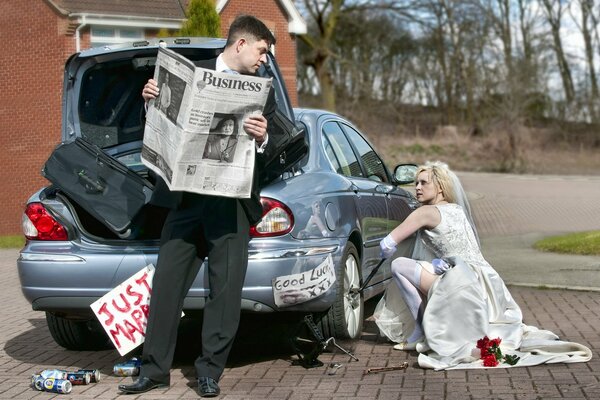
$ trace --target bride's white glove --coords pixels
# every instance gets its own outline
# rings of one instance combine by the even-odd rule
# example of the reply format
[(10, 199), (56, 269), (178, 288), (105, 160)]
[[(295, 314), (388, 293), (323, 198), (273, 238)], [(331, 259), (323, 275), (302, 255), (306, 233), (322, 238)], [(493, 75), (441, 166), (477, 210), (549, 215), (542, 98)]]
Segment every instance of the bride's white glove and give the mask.
[(397, 244), (391, 237), (391, 235), (387, 235), (385, 238), (380, 241), (380, 246), (381, 252), (380, 254), (381, 258), (386, 259), (391, 257), (396, 252), (397, 248), (396, 249)]
[(441, 275), (448, 271), (451, 267), (448, 263), (442, 259), (437, 259), (437, 258), (432, 260), (432, 264), (434, 269), (434, 273), (438, 275)]

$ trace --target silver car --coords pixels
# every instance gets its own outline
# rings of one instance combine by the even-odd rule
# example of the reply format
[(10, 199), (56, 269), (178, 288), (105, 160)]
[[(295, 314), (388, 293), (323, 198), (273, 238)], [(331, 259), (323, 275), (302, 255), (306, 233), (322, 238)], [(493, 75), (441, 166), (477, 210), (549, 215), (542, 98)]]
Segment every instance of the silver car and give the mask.
[[(363, 325), (364, 301), (381, 293), (391, 278), (389, 262), (385, 262), (366, 282), (367, 278), (380, 262), (379, 241), (419, 205), (411, 194), (398, 185), (413, 181), (414, 165), (400, 165), (392, 175), (362, 133), (348, 121), (336, 114), (318, 110), (292, 109), (276, 63), (272, 60), (259, 73), (274, 78), (278, 108), (304, 130), (309, 152), (279, 176), (271, 177), (262, 191), (263, 219), (251, 229), (248, 269), (243, 291), (243, 311), (258, 313), (291, 312), (300, 316), (312, 314), (325, 337), (358, 338)], [(23, 218), (23, 227), (27, 240), (17, 262), (22, 291), (34, 310), (44, 311), (52, 337), (62, 347), (77, 350), (105, 348), (110, 342), (91, 311), (90, 304), (146, 265), (156, 263), (159, 234), (167, 210), (148, 206), (136, 222), (141, 234), (134, 239), (124, 239), (114, 234), (66, 194), (52, 185), (41, 189), (28, 200)], [(146, 42), (132, 46), (89, 50), (72, 56), (65, 67), (62, 140), (66, 142), (82, 137), (100, 146), (111, 156), (143, 176), (149, 175), (139, 157), (143, 132), (143, 103), (140, 95), (142, 86), (152, 74), (158, 42)], [(192, 39), (169, 43), (169, 47), (191, 58), (216, 56), (224, 45), (224, 40)], [(206, 268), (202, 268), (185, 300), (184, 311), (202, 310), (208, 291)], [(414, 242), (407, 240), (398, 248), (398, 255), (409, 255)], [(325, 274), (326, 266), (332, 266), (333, 279), (317, 279)], [(313, 278), (318, 285), (307, 284)]]

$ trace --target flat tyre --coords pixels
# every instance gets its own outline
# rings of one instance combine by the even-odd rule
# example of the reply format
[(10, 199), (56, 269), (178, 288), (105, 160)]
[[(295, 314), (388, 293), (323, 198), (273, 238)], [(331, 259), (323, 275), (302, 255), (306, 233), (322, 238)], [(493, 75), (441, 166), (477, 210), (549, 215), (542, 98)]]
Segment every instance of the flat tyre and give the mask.
[(336, 267), (336, 279), (337, 290), (335, 302), (326, 314), (322, 318), (319, 324), (325, 339), (332, 337), (339, 339), (357, 339), (361, 336), (363, 328), (364, 310), (364, 297), (362, 293), (356, 293), (361, 284), (360, 267), (360, 260), (355, 246), (350, 242), (348, 242), (340, 262)]

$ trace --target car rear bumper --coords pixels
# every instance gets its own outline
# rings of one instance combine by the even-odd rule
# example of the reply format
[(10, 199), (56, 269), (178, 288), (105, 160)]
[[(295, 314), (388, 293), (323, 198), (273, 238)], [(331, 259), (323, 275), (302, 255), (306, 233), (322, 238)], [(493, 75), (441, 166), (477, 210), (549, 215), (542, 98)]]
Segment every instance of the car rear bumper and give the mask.
[[(23, 294), (34, 310), (55, 312), (70, 315), (91, 315), (90, 304), (146, 265), (156, 263), (158, 248), (154, 246), (142, 247), (128, 247), (84, 246), (71, 242), (29, 242), (21, 252), (17, 264)], [(337, 239), (321, 239), (296, 241), (298, 245), (290, 246), (288, 241), (270, 240), (250, 242), (248, 269), (242, 295), (242, 310), (261, 313), (283, 311), (318, 312), (327, 310), (335, 300), (335, 286), (312, 300), (286, 307), (278, 307), (275, 302), (273, 287), (275, 278), (312, 271), (331, 255), (335, 266), (339, 261), (344, 245)], [(184, 310), (199, 310), (203, 308), (208, 294), (207, 267), (203, 265), (184, 302)]]

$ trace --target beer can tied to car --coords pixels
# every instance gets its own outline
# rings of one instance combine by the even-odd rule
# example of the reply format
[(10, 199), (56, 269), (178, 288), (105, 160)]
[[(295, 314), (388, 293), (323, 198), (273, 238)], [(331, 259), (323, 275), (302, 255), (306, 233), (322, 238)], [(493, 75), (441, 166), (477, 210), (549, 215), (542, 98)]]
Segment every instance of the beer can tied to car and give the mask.
[(31, 384), (35, 389), (39, 391), (43, 391), (44, 389), (43, 383), (46, 378), (43, 377), (39, 374), (33, 374), (31, 380)]
[(91, 379), (91, 374), (87, 372), (70, 372), (68, 373), (67, 374), (67, 380), (69, 380), (72, 384), (73, 385), (86, 385), (90, 383)]
[(119, 376), (135, 376), (139, 375), (139, 371), (141, 366), (141, 360), (135, 357), (131, 359), (122, 363), (114, 364), (113, 371), (114, 375)]
[(43, 386), (45, 391), (47, 391), (62, 394), (66, 394), (70, 393), (72, 389), (72, 383), (68, 380), (52, 378), (48, 378), (44, 380)]
[(31, 384), (36, 390), (43, 391), (47, 391), (64, 394), (71, 392), (73, 385), (86, 385), (92, 382), (99, 382), (101, 376), (99, 370), (91, 369), (81, 369), (74, 372), (68, 372), (64, 370), (55, 370), (44, 370), (37, 374), (33, 374), (31, 378)]
[(48, 369), (40, 372), (39, 375), (46, 379), (51, 378), (59, 379), (63, 380), (67, 379), (67, 371), (63, 370), (53, 369)]
[(97, 369), (81, 369), (74, 372), (77, 373), (88, 373), (90, 376), (90, 381), (91, 383), (95, 383), (99, 382), (101, 378), (101, 374), (99, 370)]

